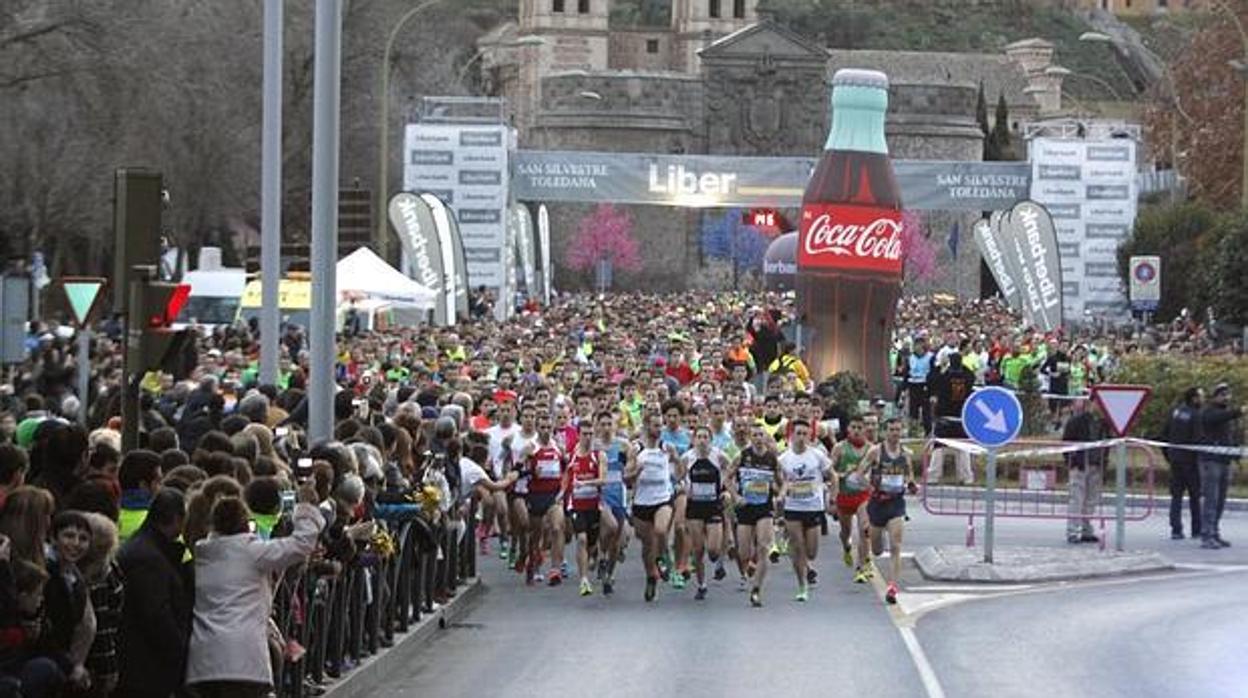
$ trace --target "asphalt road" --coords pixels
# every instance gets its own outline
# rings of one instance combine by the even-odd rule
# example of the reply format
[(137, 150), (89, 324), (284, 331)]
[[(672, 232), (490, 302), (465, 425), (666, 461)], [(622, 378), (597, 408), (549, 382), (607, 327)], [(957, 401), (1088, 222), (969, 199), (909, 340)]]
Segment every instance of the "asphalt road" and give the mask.
[(482, 565), (486, 591), (465, 622), (443, 634), (418, 660), (390, 680), (378, 696), (527, 696), (574, 695), (649, 698), (666, 695), (694, 698), (744, 695), (748, 686), (767, 696), (856, 695), (907, 698), (925, 695), (917, 673), (893, 621), (871, 585), (854, 585), (839, 559), (823, 561), (824, 580), (812, 590), (812, 599), (803, 605), (791, 600), (796, 587), (790, 567), (768, 577), (763, 609), (750, 608), (733, 575), (711, 586), (708, 600), (694, 601), (692, 584), (681, 592), (664, 587), (653, 604), (643, 602), (643, 579), (635, 545), (618, 576), (615, 596), (578, 597), (575, 585), (525, 588), (517, 574), (504, 571), (496, 558)]
[[(1163, 516), (1129, 525), (1128, 548), (1162, 551), (1181, 566), (1174, 574), (1025, 588), (946, 586), (925, 582), (911, 564), (903, 577), (903, 606), (885, 608), (876, 587), (852, 584), (830, 538), (823, 538), (820, 582), (805, 605), (791, 600), (796, 586), (787, 559), (769, 575), (764, 609), (750, 609), (733, 576), (712, 585), (708, 601), (694, 601), (692, 585), (683, 592), (664, 587), (653, 605), (642, 601), (643, 582), (635, 543), (619, 576), (615, 597), (578, 597), (574, 585), (526, 587), (493, 557), (480, 566), (487, 590), (462, 622), (441, 635), (375, 696), (543, 696), (571, 691), (593, 695), (648, 698), (669, 693), (685, 698), (763, 694), (780, 696), (853, 695), (921, 697), (1192, 696), (1248, 696), (1248, 662), (1242, 661), (1248, 626), (1248, 514), (1228, 514), (1222, 530), (1236, 547), (1218, 552), (1202, 551), (1193, 541), (1170, 541)], [(928, 515), (914, 502), (906, 548), (963, 542), (966, 520)], [(1009, 520), (998, 524), (998, 545), (1065, 545), (1060, 521)]]
[(922, 616), (916, 631), (947, 696), (960, 698), (1018, 696), (1174, 697), (1225, 698), (1248, 696), (1248, 664), (1242, 651), (1248, 638), (1248, 595), (1244, 594), (1248, 570), (1222, 574), (1181, 574), (1168, 579), (1070, 586), (1047, 592), (1009, 595), (951, 606)]

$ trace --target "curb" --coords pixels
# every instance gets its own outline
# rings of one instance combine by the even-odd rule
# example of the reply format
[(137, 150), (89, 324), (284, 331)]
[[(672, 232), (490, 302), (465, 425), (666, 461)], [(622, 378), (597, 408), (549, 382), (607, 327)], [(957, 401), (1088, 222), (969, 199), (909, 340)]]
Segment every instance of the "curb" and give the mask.
[(915, 563), (924, 578), (933, 581), (1014, 584), (1070, 581), (1174, 570), (1175, 564), (1157, 552), (1137, 551), (1117, 552), (1081, 551), (999, 545), (995, 565), (982, 562), (982, 550), (956, 546), (936, 546), (923, 549), (915, 557)]
[(375, 694), (381, 685), (398, 669), (406, 665), (441, 631), (469, 612), (484, 590), (480, 577), (475, 577), (464, 582), (459, 592), (445, 605), (423, 616), (419, 623), (410, 627), (406, 633), (396, 636), (394, 645), (365, 660), (353, 671), (326, 688), (322, 698), (361, 698)]

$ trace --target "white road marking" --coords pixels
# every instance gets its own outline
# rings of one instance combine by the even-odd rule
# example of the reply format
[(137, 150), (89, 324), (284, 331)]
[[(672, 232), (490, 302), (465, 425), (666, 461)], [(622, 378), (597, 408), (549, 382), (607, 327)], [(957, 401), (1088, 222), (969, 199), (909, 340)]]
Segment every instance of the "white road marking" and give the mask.
[(906, 627), (898, 627), (898, 630), (919, 674), (920, 679), (929, 698), (945, 698), (945, 693), (912, 628)]

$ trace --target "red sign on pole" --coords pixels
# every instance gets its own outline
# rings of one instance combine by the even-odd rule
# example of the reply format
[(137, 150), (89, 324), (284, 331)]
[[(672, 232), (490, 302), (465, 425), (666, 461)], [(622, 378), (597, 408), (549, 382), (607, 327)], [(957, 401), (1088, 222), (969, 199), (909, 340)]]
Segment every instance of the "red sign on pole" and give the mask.
[(1103, 384), (1091, 387), (1091, 397), (1100, 407), (1107, 420), (1117, 436), (1121, 437), (1126, 435), (1137, 421), (1143, 406), (1151, 395), (1151, 387), (1144, 385), (1117, 385)]

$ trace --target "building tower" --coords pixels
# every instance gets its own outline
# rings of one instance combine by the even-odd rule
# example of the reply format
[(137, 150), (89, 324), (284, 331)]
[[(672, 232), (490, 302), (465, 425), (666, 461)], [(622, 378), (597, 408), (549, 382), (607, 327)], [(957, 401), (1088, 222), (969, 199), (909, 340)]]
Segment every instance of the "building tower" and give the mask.
[(519, 19), (514, 35), (498, 44), (499, 55), (486, 63), (495, 65), (509, 63), (515, 66), (514, 81), (505, 79), (503, 92), (509, 103), (508, 108), (522, 141), (526, 138), (539, 109), (541, 78), (556, 73), (575, 70), (588, 72), (606, 70), (608, 63), (608, 44), (609, 0), (520, 0)]
[(758, 0), (672, 0), (672, 28), (674, 36), (672, 58), (672, 70), (695, 75), (700, 72), (700, 62), (696, 52), (717, 39), (750, 25), (756, 21)]

